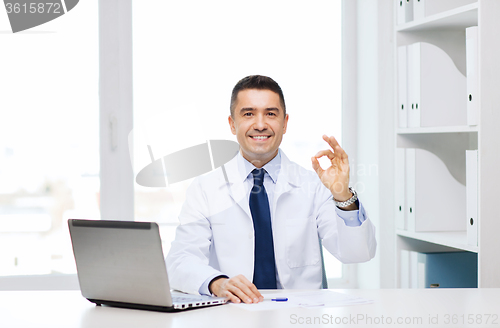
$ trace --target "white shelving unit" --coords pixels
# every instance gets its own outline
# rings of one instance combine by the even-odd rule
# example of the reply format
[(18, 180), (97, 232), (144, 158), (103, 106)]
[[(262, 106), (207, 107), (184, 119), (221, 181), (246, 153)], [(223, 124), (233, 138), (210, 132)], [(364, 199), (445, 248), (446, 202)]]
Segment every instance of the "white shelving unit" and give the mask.
[(460, 29), (471, 26), (476, 26), (478, 22), (478, 3), (471, 3), (471, 4), (433, 15), (420, 20), (410, 22), (397, 26), (396, 31), (430, 31), (438, 29), (443, 29), (458, 28)]
[(477, 132), (478, 130), (477, 126), (450, 126), (446, 127), (430, 127), (408, 128), (397, 128), (397, 135), (412, 134), (417, 134), (440, 133), (452, 133), (473, 132)]
[(438, 246), (442, 246), (453, 249), (458, 250), (462, 250), (471, 252), (478, 253), (478, 246), (467, 245), (467, 235), (465, 231), (439, 232), (411, 232), (404, 230), (396, 230), (397, 236), (409, 238), (433, 244)]
[[(465, 149), (478, 149), (478, 206), (479, 210), (478, 219), (478, 246), (467, 245), (467, 231), (437, 232), (414, 232), (396, 229), (395, 257), (396, 269), (396, 287), (401, 287), (400, 266), (400, 255), (402, 249), (420, 252), (440, 252), (463, 251), (478, 253), (478, 287), (500, 287), (500, 257), (497, 252), (500, 248), (500, 213), (495, 208), (498, 201), (500, 181), (500, 94), (497, 90), (500, 82), (500, 39), (495, 35), (500, 27), (500, 0), (478, 0), (480, 1), (432, 15), (416, 21), (409, 22), (399, 25), (395, 23), (394, 34), (394, 57), (397, 61), (397, 47), (418, 42), (426, 42), (434, 44), (444, 50), (452, 59), (459, 71), (466, 76), (465, 37), (465, 28), (472, 26), (479, 26), (478, 40), (479, 76), (479, 124), (475, 126), (448, 126), (409, 128), (399, 128), (397, 116), (394, 130), (396, 142), (395, 148), (421, 148), (432, 152), (441, 158), (460, 183), (465, 184)], [(398, 82), (396, 78), (394, 86), (395, 97), (398, 97)], [(463, 213), (463, 220), (466, 221), (466, 213)], [(397, 99), (394, 106), (398, 110)], [(395, 16), (398, 11), (395, 5)]]

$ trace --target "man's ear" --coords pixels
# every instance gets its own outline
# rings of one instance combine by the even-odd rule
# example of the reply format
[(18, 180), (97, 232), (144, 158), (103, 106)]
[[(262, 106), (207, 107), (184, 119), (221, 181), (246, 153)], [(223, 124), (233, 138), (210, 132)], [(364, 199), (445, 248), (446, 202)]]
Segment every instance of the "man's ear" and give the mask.
[(230, 127), (231, 131), (233, 135), (236, 135), (236, 131), (234, 121), (231, 115), (228, 116), (228, 120)]
[(283, 130), (283, 134), (285, 134), (287, 129), (287, 124), (289, 116), (290, 115), (286, 114), (285, 119)]

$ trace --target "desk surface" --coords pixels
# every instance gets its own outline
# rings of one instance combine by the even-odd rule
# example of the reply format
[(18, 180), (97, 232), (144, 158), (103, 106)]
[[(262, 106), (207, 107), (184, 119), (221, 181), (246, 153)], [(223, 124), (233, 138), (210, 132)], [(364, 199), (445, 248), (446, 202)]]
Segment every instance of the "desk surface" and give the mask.
[(379, 290), (334, 290), (344, 293), (374, 300), (371, 304), (340, 307), (306, 308), (292, 308), (269, 311), (252, 312), (226, 305), (175, 313), (165, 313), (107, 307), (97, 307), (82, 297), (79, 291), (10, 291), (0, 292), (0, 328), (27, 327), (63, 327), (67, 328), (130, 327), (218, 327), (315, 327), (319, 326), (332, 327), (388, 327), (500, 327), (500, 289), (381, 289)]

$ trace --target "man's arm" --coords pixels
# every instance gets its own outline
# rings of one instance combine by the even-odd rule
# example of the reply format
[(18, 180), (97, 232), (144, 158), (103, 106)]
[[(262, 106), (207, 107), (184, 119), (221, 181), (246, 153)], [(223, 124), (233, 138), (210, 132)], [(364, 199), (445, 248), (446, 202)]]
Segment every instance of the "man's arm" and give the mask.
[(171, 287), (175, 289), (190, 293), (198, 293), (200, 287), (207, 278), (224, 274), (209, 265), (210, 251), (210, 247), (213, 235), (207, 213), (208, 209), (199, 179), (195, 179), (186, 192), (186, 200), (179, 215), (180, 225), (177, 227), (175, 239), (172, 243), (170, 251), (166, 257), (166, 261)]
[(358, 263), (365, 262), (371, 259), (375, 256), (376, 248), (375, 229), (366, 212), (361, 201), (359, 203), (359, 210), (347, 211), (343, 211), (335, 206), (330, 191), (326, 189), (323, 185), (319, 184), (315, 196), (317, 212), (316, 222), (318, 230), (318, 234), (322, 241), (323, 246), (338, 259), (343, 263)]
[(246, 304), (264, 300), (262, 296), (254, 285), (241, 275), (235, 276), (230, 279), (223, 273), (209, 265), (211, 246), (213, 236), (209, 216), (209, 212), (206, 199), (199, 179), (195, 179), (187, 191), (185, 203), (179, 216), (180, 224), (176, 231), (176, 235), (166, 259), (171, 287), (189, 293), (206, 293), (202, 288), (208, 286), (208, 293), (222, 297), (228, 297), (231, 301), (239, 303), (241, 298)]
[(209, 289), (211, 293), (219, 297), (225, 297), (229, 298), (231, 302), (235, 303), (239, 303), (242, 301), (248, 304), (253, 303), (257, 303), (263, 301), (264, 299), (260, 292), (259, 292), (254, 284), (249, 281), (246, 277), (242, 275), (238, 275), (229, 279), (230, 278), (224, 277), (217, 277), (213, 279), (209, 285)]
[[(349, 189), (349, 165), (348, 156), (338, 143), (335, 138), (324, 135), (323, 139), (328, 143), (332, 150), (324, 150), (317, 153), (312, 159), (312, 165), (322, 183), (329, 190), (318, 191), (319, 201), (323, 202), (320, 206), (318, 220), (319, 235), (323, 240), (323, 245), (336, 257), (344, 263), (365, 262), (374, 257), (376, 248), (375, 228), (369, 219), (361, 203), (357, 202), (346, 207), (342, 208), (335, 206), (334, 199), (340, 202), (350, 199), (352, 195)], [(319, 164), (318, 159), (327, 155), (332, 165), (324, 171)], [(336, 216), (336, 220), (332, 218), (332, 214)]]

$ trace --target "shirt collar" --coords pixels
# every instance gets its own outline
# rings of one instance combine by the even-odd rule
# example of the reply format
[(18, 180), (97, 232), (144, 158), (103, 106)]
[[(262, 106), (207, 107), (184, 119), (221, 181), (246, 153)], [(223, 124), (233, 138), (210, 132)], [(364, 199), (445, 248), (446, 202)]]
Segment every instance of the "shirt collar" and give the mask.
[[(272, 181), (276, 184), (281, 164), (281, 149), (279, 149), (277, 155), (270, 161), (263, 166), (263, 167), (270, 176)], [(238, 152), (238, 160), (241, 176), (240, 176), (243, 181), (248, 178), (251, 173), (256, 167), (242, 156), (241, 152)]]

